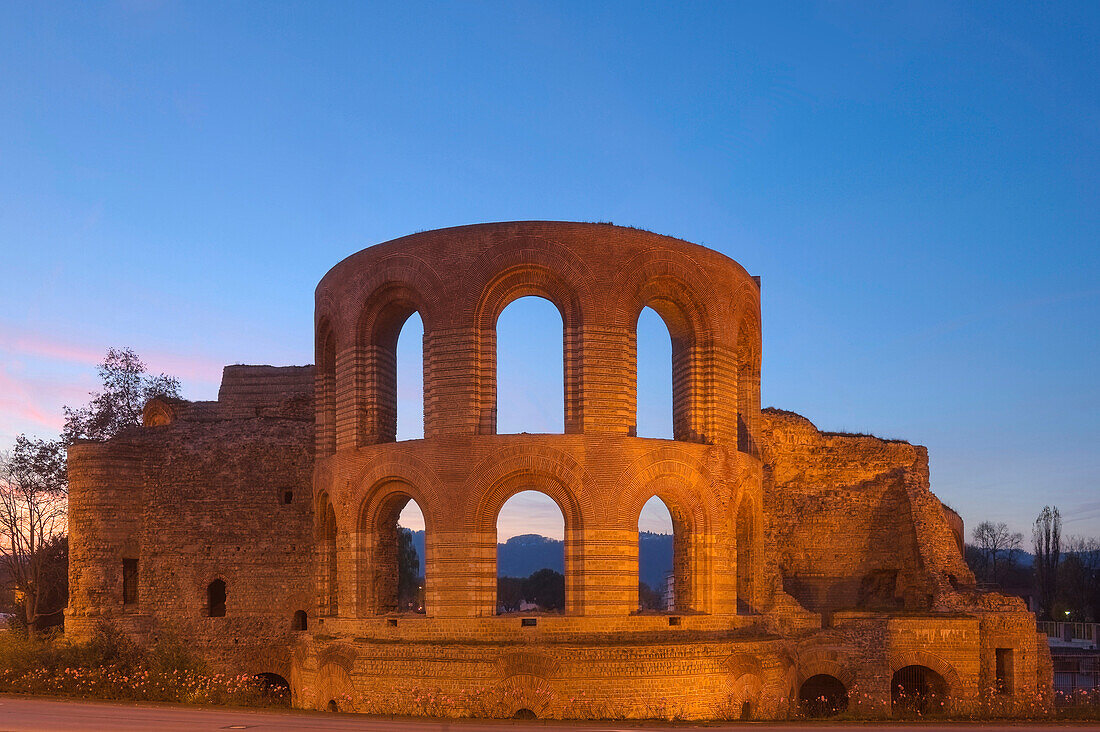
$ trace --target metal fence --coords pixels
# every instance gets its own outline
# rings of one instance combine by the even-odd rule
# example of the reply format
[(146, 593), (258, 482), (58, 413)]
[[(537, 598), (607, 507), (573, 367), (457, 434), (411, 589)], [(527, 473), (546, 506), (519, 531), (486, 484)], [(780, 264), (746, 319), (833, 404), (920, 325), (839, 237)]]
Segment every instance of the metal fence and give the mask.
[(1100, 689), (1100, 653), (1094, 652), (1063, 652), (1052, 655), (1054, 691), (1067, 696), (1083, 691), (1093, 692)]

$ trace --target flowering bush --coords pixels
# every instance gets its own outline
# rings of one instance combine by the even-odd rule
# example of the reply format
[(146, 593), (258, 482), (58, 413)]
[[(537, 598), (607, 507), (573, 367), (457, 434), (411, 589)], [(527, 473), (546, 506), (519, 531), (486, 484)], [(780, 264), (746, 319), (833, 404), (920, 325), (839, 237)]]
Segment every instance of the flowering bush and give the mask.
[(88, 643), (74, 644), (59, 636), (29, 638), (13, 632), (0, 632), (0, 692), (57, 695), (87, 698), (140, 701), (156, 701), (206, 705), (289, 706), (289, 694), (285, 689), (274, 687), (254, 676), (213, 674), (181, 644), (172, 640), (163, 640), (151, 649), (143, 649), (112, 627), (103, 625)]

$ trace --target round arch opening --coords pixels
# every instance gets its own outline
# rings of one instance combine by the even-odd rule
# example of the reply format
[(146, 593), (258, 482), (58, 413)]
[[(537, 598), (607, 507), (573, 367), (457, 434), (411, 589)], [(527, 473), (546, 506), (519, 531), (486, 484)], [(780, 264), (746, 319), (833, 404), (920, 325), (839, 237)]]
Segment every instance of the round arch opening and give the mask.
[(284, 677), (278, 674), (270, 672), (259, 673), (255, 677), (256, 681), (259, 685), (261, 693), (265, 700), (271, 703), (282, 705), (289, 705), (291, 698), (290, 684)]
[(847, 710), (849, 699), (848, 690), (842, 682), (834, 676), (827, 674), (816, 674), (806, 679), (801, 685), (798, 695), (800, 712), (802, 716), (813, 718), (822, 718), (835, 716)]
[(678, 528), (668, 505), (659, 497), (654, 495), (643, 505), (638, 518), (638, 608), (639, 612), (671, 612), (684, 609), (686, 573), (682, 571), (686, 566), (682, 560), (684, 532), (682, 526)]
[(496, 520), (496, 614), (544, 612), (561, 613), (566, 609), (565, 546), (565, 519), (561, 508), (548, 494), (529, 488), (512, 495), (501, 507)]
[(943, 676), (928, 667), (920, 665), (910, 665), (898, 669), (893, 675), (891, 685), (891, 702), (894, 713), (900, 716), (926, 716), (946, 711), (948, 698), (948, 686)]
[(565, 432), (565, 328), (562, 313), (553, 302), (540, 295), (526, 295), (512, 299), (497, 317), (494, 327), (496, 350), (496, 433), (501, 434), (533, 433), (561, 434)]
[(427, 608), (425, 588), (427, 584), (426, 556), (427, 526), (421, 506), (409, 493), (399, 489), (392, 492), (371, 508), (365, 506), (360, 525), (360, 532), (365, 538), (367, 569), (363, 574), (360, 590), (366, 608), (375, 614), (406, 613), (424, 614)]

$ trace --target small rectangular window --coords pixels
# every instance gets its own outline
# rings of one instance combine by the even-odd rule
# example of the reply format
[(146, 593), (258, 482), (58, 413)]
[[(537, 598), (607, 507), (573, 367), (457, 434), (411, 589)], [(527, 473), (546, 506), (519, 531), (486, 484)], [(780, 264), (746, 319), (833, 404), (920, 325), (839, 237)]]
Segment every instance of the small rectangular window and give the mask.
[(1013, 649), (1007, 648), (997, 648), (995, 651), (995, 659), (996, 667), (995, 671), (996, 681), (996, 690), (998, 694), (1012, 695), (1013, 691)]
[(123, 585), (122, 592), (124, 604), (136, 604), (138, 600), (138, 560), (135, 558), (123, 558)]
[(521, 618), (521, 627), (532, 627), (537, 626), (537, 618)]

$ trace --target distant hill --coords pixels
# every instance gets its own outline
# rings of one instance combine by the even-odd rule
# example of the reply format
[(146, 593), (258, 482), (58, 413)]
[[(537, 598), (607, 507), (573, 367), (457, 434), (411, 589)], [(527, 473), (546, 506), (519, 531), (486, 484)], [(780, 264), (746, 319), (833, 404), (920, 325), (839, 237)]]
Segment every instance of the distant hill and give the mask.
[(505, 543), (497, 545), (498, 576), (527, 577), (539, 569), (548, 568), (564, 574), (564, 545), (562, 541), (535, 534), (525, 534), (510, 538)]
[[(498, 575), (526, 578), (539, 569), (548, 568), (564, 574), (564, 547), (562, 541), (535, 534), (526, 534), (516, 536), (498, 545)], [(666, 575), (672, 571), (673, 553), (673, 539), (672, 535), (641, 532), (639, 539), (641, 580), (655, 589), (663, 588)], [(413, 532), (413, 542), (421, 562), (421, 574), (424, 570), (424, 530)]]

